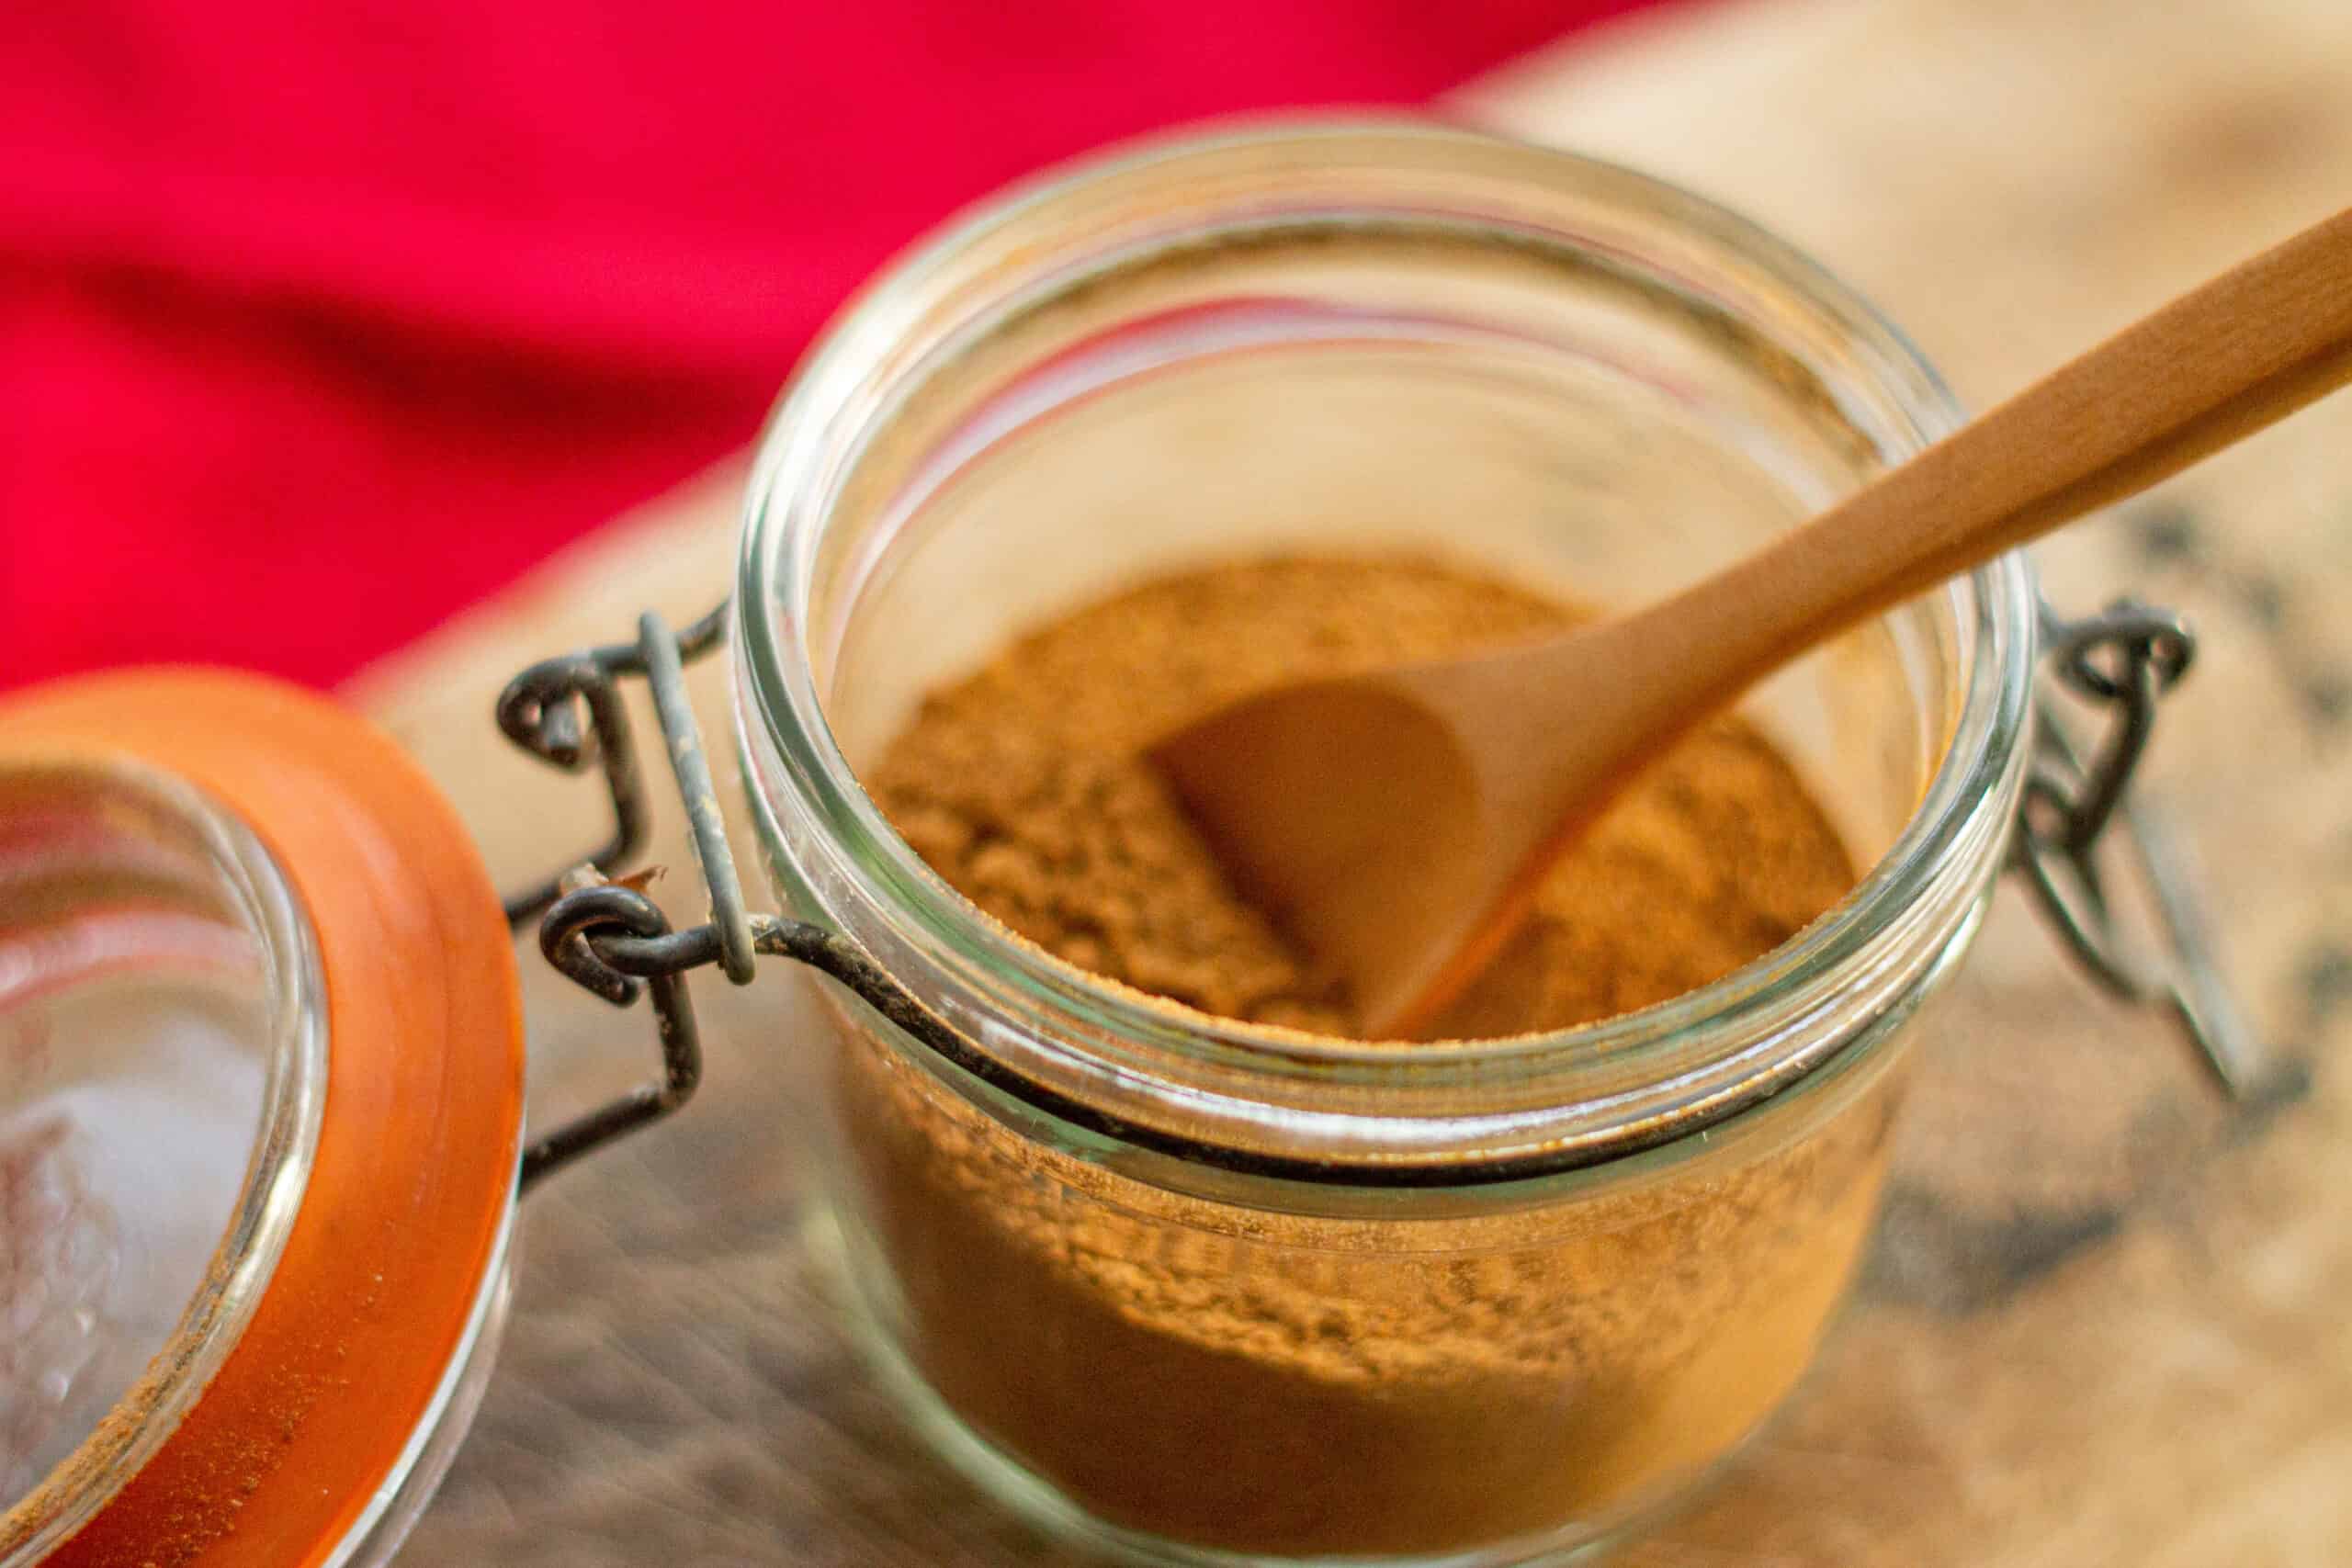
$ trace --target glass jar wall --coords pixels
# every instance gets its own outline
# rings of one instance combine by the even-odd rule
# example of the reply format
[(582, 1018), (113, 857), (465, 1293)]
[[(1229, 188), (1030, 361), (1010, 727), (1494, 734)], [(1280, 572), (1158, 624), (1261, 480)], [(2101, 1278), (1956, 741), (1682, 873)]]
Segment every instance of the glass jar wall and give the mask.
[[(1729, 558), (1951, 427), (1951, 401), (1903, 342), (1818, 269), (1717, 209), (1619, 170), (1435, 127), (1298, 125), (1165, 145), (1096, 164), (991, 206), (882, 279), (811, 357), (780, 408), (756, 468), (735, 633), (748, 783), (781, 895), (796, 913), (841, 930), (974, 1047), (980, 1072), (951, 1066), (837, 990), (825, 1186), (865, 1324), (917, 1411), (952, 1453), (1034, 1515), (1161, 1562), (1357, 1557), (1527, 1563), (1589, 1543), (1690, 1485), (1770, 1412), (1809, 1361), (1869, 1233), (1890, 1123), (1921, 1006), (1965, 950), (2014, 818), (2024, 754), (2034, 602), (2023, 565), (2004, 561), (1820, 650), (1752, 694), (1745, 711), (1792, 758), (1868, 874), (1854, 894), (1781, 949), (1697, 993), (1591, 1028), (1469, 1044), (1358, 1046), (1193, 1015), (1095, 980), (1012, 936), (945, 886), (888, 827), (856, 781), (927, 692), (1057, 613), (1167, 570), (1274, 553), (1436, 558), (1551, 595), (1603, 605), (1637, 603)], [(994, 1066), (1048, 1089), (1061, 1114), (990, 1084)]]

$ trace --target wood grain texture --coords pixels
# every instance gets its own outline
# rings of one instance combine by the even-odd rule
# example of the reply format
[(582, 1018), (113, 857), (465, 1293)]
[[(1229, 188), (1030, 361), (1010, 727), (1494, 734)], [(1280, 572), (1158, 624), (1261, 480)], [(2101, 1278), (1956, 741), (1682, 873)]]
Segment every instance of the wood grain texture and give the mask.
[[(2258, 1028), (2309, 1065), (2302, 1092), (2249, 1111), (2221, 1108), (2158, 1023), (2093, 996), (2012, 893), (2003, 896), (1921, 1061), (1886, 1223), (1863, 1296), (1797, 1403), (1708, 1496), (1626, 1558), (1643, 1568), (2170, 1567), (2331, 1563), (2352, 1555), (2352, 1093), (2342, 1061), (2352, 1014), (2352, 405), (2322, 405), (2039, 551), (2055, 599), (2079, 610), (2126, 590), (2192, 611), (2206, 647), (2157, 736), (2154, 788), (2199, 853), (2228, 960)], [(1736, 205), (1818, 255), (1878, 299), (1980, 407), (2232, 260), (2340, 208), (2352, 177), (2352, 9), (2336, 0), (1742, 0), (1695, 6), (1514, 70), (1464, 96), (1464, 113), (1655, 170)], [(506, 1564), (999, 1564), (1063, 1562), (943, 1472), (907, 1438), (832, 1322), (798, 1234), (799, 1001), (782, 977), (735, 991), (697, 979), (712, 1054), (704, 1097), (679, 1121), (555, 1180), (528, 1208), (514, 1321), (481, 1424), (403, 1561)], [(542, 775), (495, 739), (488, 705), (508, 673), (549, 650), (619, 634), (644, 603), (684, 618), (725, 591), (739, 475), (721, 473), (586, 547), (353, 688), (447, 784), (508, 881), (540, 872), (598, 831), (588, 785)], [(649, 1024), (575, 992), (527, 962), (535, 1111), (544, 1118), (587, 1103), (650, 1070)], [(712, 729), (729, 722), (718, 671), (695, 678)], [(684, 862), (674, 807), (665, 800), (658, 860)]]

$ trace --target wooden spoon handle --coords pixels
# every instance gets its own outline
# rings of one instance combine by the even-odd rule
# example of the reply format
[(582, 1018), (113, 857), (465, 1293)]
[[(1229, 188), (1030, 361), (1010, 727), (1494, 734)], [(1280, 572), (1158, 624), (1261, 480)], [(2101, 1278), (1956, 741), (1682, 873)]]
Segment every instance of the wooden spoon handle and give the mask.
[(1679, 654), (1689, 682), (1681, 700), (1710, 707), (1814, 643), (2087, 512), (2131, 495), (2352, 379), (2352, 209), (2346, 210), (2194, 290), (2077, 358), (1756, 555), (1637, 618), (1690, 634)]

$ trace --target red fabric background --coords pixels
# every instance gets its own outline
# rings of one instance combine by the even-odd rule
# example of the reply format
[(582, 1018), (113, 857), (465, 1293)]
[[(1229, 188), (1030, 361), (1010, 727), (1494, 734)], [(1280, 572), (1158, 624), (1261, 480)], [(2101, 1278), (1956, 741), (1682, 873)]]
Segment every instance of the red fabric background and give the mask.
[(1412, 102), (1633, 0), (1029, 0), (1021, 4), (788, 0), (708, 6), (373, 0), (341, 6), (220, 0), (26, 0), (0, 28), (0, 687), (94, 665), (160, 659), (224, 661), (331, 682), (510, 579), (558, 546), (746, 441), (809, 334), (864, 275), (955, 207), (1042, 163), (1136, 130), (1237, 108), (1317, 102)]

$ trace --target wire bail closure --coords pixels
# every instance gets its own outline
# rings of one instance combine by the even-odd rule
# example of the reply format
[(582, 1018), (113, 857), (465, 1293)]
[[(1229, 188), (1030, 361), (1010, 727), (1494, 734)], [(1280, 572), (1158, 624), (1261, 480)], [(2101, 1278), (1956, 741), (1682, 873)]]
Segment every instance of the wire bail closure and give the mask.
[[(2159, 702), (2193, 663), (2196, 638), (2182, 616), (2122, 599), (2096, 615), (2067, 621), (2043, 603), (2040, 637), (2057, 687), (2109, 711), (2105, 732), (2087, 761), (2051, 699), (2038, 702), (2036, 748), (2017, 826), (2013, 858), (2052, 928), (2098, 986), (2127, 1002), (2167, 1010), (2222, 1089), (2235, 1098), (2254, 1093), (2261, 1075), (2261, 1055), (2219, 967), (2211, 940), (2181, 857), (2155, 812), (2126, 793), (2154, 729)], [(2117, 822), (2153, 903), (2164, 953), (2154, 958), (2132, 952), (2118, 923), (2097, 850)]]
[[(727, 620), (723, 604), (675, 633), (657, 613), (639, 616), (637, 639), (550, 659), (518, 674), (498, 699), (499, 728), (521, 749), (568, 773), (600, 765), (615, 814), (612, 836), (574, 868), (505, 901), (512, 925), (538, 920), (542, 954), (574, 982), (621, 1008), (650, 993), (661, 1048), (662, 1077), (530, 1143), (519, 1176), (525, 1190), (583, 1154), (672, 1113), (691, 1099), (701, 1076), (701, 1047), (684, 974), (714, 964), (737, 986), (752, 980), (758, 955), (786, 956), (829, 975), (925, 1047), (1015, 1099), (1108, 1137), (1227, 1168), (1295, 1179), (1410, 1186), (1522, 1179), (1599, 1161), (1602, 1154), (1572, 1151), (1432, 1174), (1417, 1167), (1360, 1167), (1226, 1149), (1113, 1115), (1010, 1070), (924, 1007), (847, 939), (814, 924), (747, 910), (683, 670), (720, 644)], [(2105, 736), (2086, 763), (2050, 700), (2038, 703), (2036, 747), (2011, 853), (2051, 924), (2089, 976), (2117, 998), (2170, 1010), (2224, 1090), (2240, 1096), (2255, 1086), (2258, 1055), (2216, 964), (2195, 899), (2160, 824), (2126, 793), (2153, 730), (2160, 697), (2189, 667), (2196, 645), (2187, 624), (2170, 612), (2122, 601), (2097, 615), (2067, 622), (2043, 604), (2041, 638), (2059, 687), (2112, 712)], [(644, 891), (611, 877), (642, 848), (651, 819), (619, 680), (631, 675), (647, 680), (712, 913), (708, 923), (678, 931)], [(2119, 820), (2155, 900), (2170, 962), (2151, 964), (2127, 951), (2094, 852)]]
[[(684, 682), (683, 667), (718, 646), (726, 625), (723, 604), (677, 634), (653, 611), (640, 615), (637, 642), (605, 646), (542, 661), (514, 677), (497, 700), (497, 721), (509, 740), (551, 765), (575, 773), (600, 763), (614, 809), (613, 835), (575, 867), (504, 901), (508, 921), (518, 929), (537, 918), (543, 955), (560, 972), (616, 1006), (628, 1007), (650, 985), (663, 1066), (662, 1078), (530, 1142), (523, 1153), (518, 1181), (523, 1191), (582, 1155), (673, 1112), (690, 1099), (700, 1081), (702, 1060), (699, 1034), (683, 977), (687, 969), (718, 959), (737, 985), (753, 977), (752, 940), (711, 777)], [(651, 821), (628, 714), (616, 682), (627, 675), (643, 675), (650, 687), (715, 915), (709, 925), (676, 933), (659, 907), (639, 888), (607, 879), (642, 848)]]

